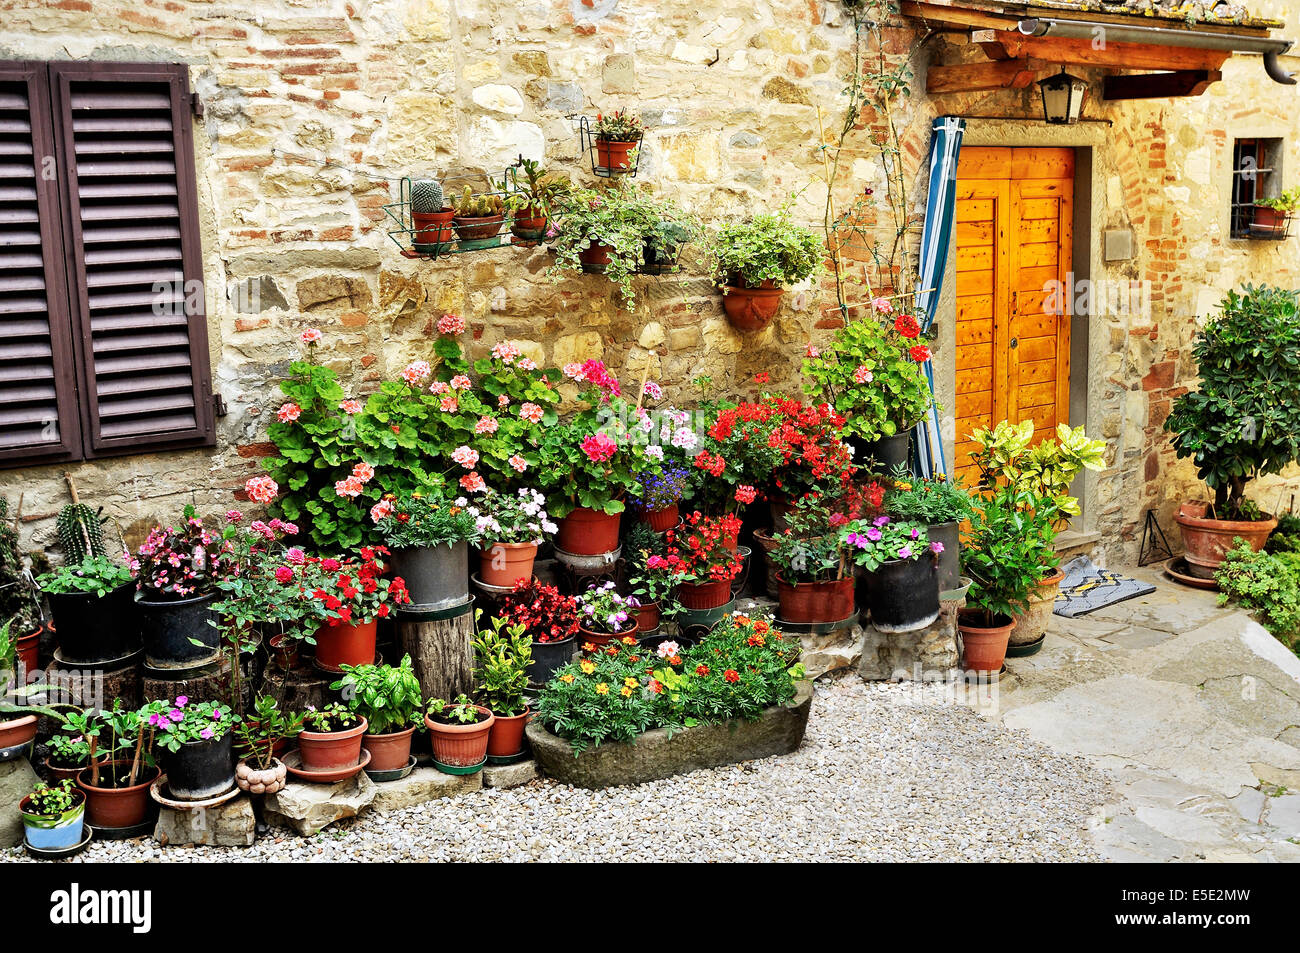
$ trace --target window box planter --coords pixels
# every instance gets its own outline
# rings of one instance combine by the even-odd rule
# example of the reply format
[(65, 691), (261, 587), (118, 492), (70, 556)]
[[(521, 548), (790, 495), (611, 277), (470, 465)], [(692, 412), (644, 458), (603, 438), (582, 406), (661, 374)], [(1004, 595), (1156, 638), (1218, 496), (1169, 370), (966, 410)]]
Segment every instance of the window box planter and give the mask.
[(806, 680), (799, 683), (790, 704), (768, 708), (754, 721), (739, 720), (688, 727), (671, 733), (662, 728), (641, 733), (633, 744), (609, 742), (591, 747), (576, 755), (568, 741), (548, 732), (536, 719), (529, 723), (525, 732), (534, 756), (546, 775), (561, 783), (589, 789), (643, 783), (706, 768), (786, 754), (796, 750), (803, 740), (811, 707), (812, 683)]

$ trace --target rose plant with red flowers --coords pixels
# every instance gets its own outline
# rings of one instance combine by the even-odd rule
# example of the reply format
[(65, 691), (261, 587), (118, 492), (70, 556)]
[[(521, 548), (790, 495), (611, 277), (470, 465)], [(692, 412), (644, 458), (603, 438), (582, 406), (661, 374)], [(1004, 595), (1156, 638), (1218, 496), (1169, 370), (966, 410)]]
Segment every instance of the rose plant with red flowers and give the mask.
[(920, 364), (929, 358), (929, 349), (922, 341), (920, 323), (913, 314), (897, 312), (889, 299), (876, 299), (875, 314), (848, 321), (836, 333), (833, 343), (805, 357), (803, 363), (804, 393), (829, 405), (844, 418), (844, 432), (870, 441), (904, 432), (920, 421), (929, 410), (933, 397), (929, 383)]
[(521, 624), (535, 643), (553, 643), (574, 637), (579, 632), (577, 599), (561, 594), (555, 586), (543, 584), (534, 580), (519, 580), (512, 591), (501, 598), (499, 615), (512, 624)]

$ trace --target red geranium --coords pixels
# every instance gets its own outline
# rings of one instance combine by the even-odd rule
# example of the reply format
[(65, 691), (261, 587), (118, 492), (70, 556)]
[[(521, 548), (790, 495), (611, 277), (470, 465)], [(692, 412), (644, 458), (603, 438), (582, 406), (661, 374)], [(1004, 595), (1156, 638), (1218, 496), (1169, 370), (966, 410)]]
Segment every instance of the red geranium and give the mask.
[(903, 313), (897, 316), (894, 323), (895, 330), (904, 337), (910, 339), (916, 338), (919, 334), (921, 329), (919, 323), (913, 315)]
[(385, 578), (386, 567), (380, 558), (390, 555), (386, 546), (362, 547), (358, 558), (306, 557), (301, 567), (304, 597), (314, 600), (318, 606), (317, 613), (326, 624), (363, 624), (389, 615), (392, 607), (411, 603), (409, 595), (402, 577)]
[(930, 360), (932, 355), (929, 347), (924, 345), (917, 345), (909, 348), (909, 354), (914, 362), (921, 363)]
[(706, 516), (697, 511), (685, 516), (681, 526), (668, 530), (665, 536), (667, 548), (665, 556), (651, 556), (647, 561), (647, 568), (665, 570), (682, 581), (693, 582), (728, 581), (734, 579), (743, 566), (743, 560), (731, 547), (729, 541), (735, 539), (741, 527), (740, 519), (732, 514), (716, 517)]

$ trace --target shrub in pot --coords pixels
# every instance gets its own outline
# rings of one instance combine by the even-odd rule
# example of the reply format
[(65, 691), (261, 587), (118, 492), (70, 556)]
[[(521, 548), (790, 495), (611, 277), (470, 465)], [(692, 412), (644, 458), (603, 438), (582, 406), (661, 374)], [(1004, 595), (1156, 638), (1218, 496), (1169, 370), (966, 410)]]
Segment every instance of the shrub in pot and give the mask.
[(814, 535), (798, 534), (795, 529), (788, 529), (777, 537), (777, 543), (769, 555), (777, 569), (779, 621), (801, 624), (839, 622), (852, 616), (855, 608), (854, 579), (849, 553), (836, 532), (828, 524), (822, 524)]
[(971, 500), (969, 492), (955, 481), (938, 474), (933, 478), (915, 477), (903, 468), (896, 468), (891, 475), (888, 489), (884, 492), (882, 503), (887, 515), (896, 520), (915, 523), (925, 526), (928, 540), (942, 544), (938, 566), (938, 584), (941, 592), (960, 588), (960, 526), (971, 514)]
[(556, 587), (531, 580), (518, 582), (512, 591), (501, 599), (498, 613), (507, 623), (522, 625), (532, 642), (530, 663), (527, 667), (530, 681), (534, 684), (544, 684), (556, 669), (570, 661), (574, 654), (579, 629), (577, 602), (575, 598), (561, 594)]
[(63, 662), (88, 665), (112, 662), (134, 655), (141, 647), (141, 636), (134, 600), (134, 586), (130, 569), (122, 563), (101, 555), (90, 555), (76, 563), (65, 565), (41, 575), (37, 581), (49, 603)]
[(219, 653), (218, 613), (214, 606), (218, 596), (215, 585), (225, 571), (224, 541), (221, 535), (208, 531), (192, 506), (186, 506), (180, 526), (154, 526), (132, 560), (131, 567), (137, 578), (137, 603), (147, 663), (158, 668), (192, 668), (213, 661)]
[(186, 696), (178, 696), (173, 701), (161, 700), (150, 703), (141, 713), (160, 752), (159, 756), (167, 773), (167, 790), (172, 797), (182, 800), (202, 800), (229, 791), (235, 784), (233, 745), (234, 737), (233, 728), (241, 719), (223, 702), (194, 702)]
[(51, 783), (37, 782), (31, 793), (22, 798), (19, 804), (19, 812), (22, 819), (27, 844), (36, 849), (53, 850), (70, 848), (79, 845), (84, 835), (85, 794), (75, 789), (71, 781), (63, 779)]
[(537, 551), (546, 536), (555, 534), (559, 529), (546, 510), (544, 494), (535, 489), (521, 486), (513, 494), (487, 489), (468, 509), (474, 517), (476, 529), (482, 541), (480, 554), (479, 579), (489, 586), (513, 586), (531, 580)]
[(856, 462), (866, 466), (873, 459), (879, 472), (888, 471), (893, 465), (908, 465), (908, 442), (911, 429), (928, 413), (934, 398), (922, 364), (931, 357), (928, 345), (924, 343), (919, 322), (913, 314), (895, 311), (889, 299), (876, 298), (873, 313), (847, 322), (837, 330), (831, 343), (819, 349), (811, 348), (803, 361), (804, 393), (829, 405), (843, 418), (843, 434), (854, 445)]
[(69, 712), (64, 718), (66, 729), (81, 736), (86, 741), (88, 766), (82, 769), (76, 777), (77, 786), (86, 794), (88, 821), (96, 827), (123, 828), (139, 825), (147, 819), (151, 809), (149, 787), (160, 773), (154, 757), (154, 745), (159, 732), (156, 724), (150, 724), (149, 716), (161, 714), (161, 708), (151, 705), (138, 710), (124, 709), (120, 699), (114, 699), (113, 705), (107, 710)]
[(367, 729), (367, 720), (337, 702), (318, 709), (310, 705), (303, 714), (303, 726), (298, 735), (299, 751), (303, 767), (308, 770), (329, 770), (354, 766), (360, 763), (363, 737)]
[(592, 583), (578, 598), (578, 619), (581, 646), (584, 651), (592, 651), (605, 646), (610, 642), (635, 633), (638, 627), (635, 613), (640, 607), (640, 601), (634, 596), (625, 596), (619, 593), (613, 581)]
[(838, 539), (849, 551), (854, 562), (871, 574), (868, 596), (872, 625), (884, 632), (907, 632), (922, 629), (934, 622), (940, 610), (937, 560), (944, 548), (942, 543), (930, 541), (922, 524), (894, 520), (882, 514), (872, 520), (852, 521), (840, 529)]
[(724, 292), (724, 309), (731, 324), (741, 331), (757, 331), (766, 326), (777, 313), (785, 287), (809, 279), (821, 269), (826, 250), (816, 231), (795, 224), (792, 219), (790, 205), (786, 203), (775, 212), (756, 215), (746, 221), (724, 224), (714, 233), (710, 242), (717, 282)]
[(490, 621), (491, 629), (481, 631), (472, 643), (475, 655), (474, 676), (477, 700), (489, 709), (494, 717), (488, 736), (486, 755), (494, 757), (511, 758), (525, 751), (524, 729), (530, 713), (524, 697), (528, 687), (533, 644), (524, 626), (518, 623), (508, 623), (504, 618), (494, 617)]
[(1280, 288), (1247, 285), (1241, 294), (1231, 290), (1221, 304), (1221, 313), (1199, 331), (1192, 349), (1200, 375), (1199, 388), (1176, 398), (1165, 425), (1179, 458), (1192, 457), (1200, 478), (1215, 492), (1212, 503), (1184, 502), (1175, 518), (1182, 532), (1189, 573), (1209, 579), (1238, 536), (1259, 550), (1277, 523), (1244, 495), (1249, 481), (1261, 475), (1276, 473), (1300, 457), (1300, 294)]
[(1252, 229), (1267, 233), (1280, 233), (1285, 232), (1288, 218), (1300, 208), (1300, 185), (1291, 189), (1282, 191), (1278, 196), (1256, 200), (1252, 222)]
[(82, 769), (88, 766), (90, 758), (89, 745), (83, 736), (55, 733), (47, 742), (49, 753), (45, 760), (45, 766), (51, 777), (56, 780), (67, 779), (74, 782)]
[(392, 771), (404, 769), (410, 761), (413, 732), (423, 724), (424, 702), (419, 681), (413, 670), (411, 657), (407, 653), (396, 667), (386, 664), (354, 666), (344, 666), (344, 676), (330, 687), (341, 692), (344, 703), (368, 725), (360, 745), (372, 755), (367, 769), (374, 771)]
[(486, 761), (489, 735), (494, 721), (494, 715), (488, 708), (472, 703), (466, 695), (460, 695), (452, 702), (437, 698), (430, 703), (424, 722), (430, 732), (435, 764), (440, 770), (461, 774), (474, 772)]
[[(653, 531), (647, 523), (636, 523), (630, 530), (625, 542), (625, 567), (631, 592), (639, 602), (639, 607), (634, 614), (640, 634), (654, 633), (659, 627), (663, 609), (670, 599), (676, 586), (676, 579), (663, 563), (663, 558), (667, 553), (667, 545), (664, 535)], [(655, 569), (647, 564), (652, 557), (657, 557)]]
[(666, 532), (666, 555), (647, 558), (646, 564), (649, 569), (666, 571), (677, 586), (677, 602), (687, 610), (708, 610), (726, 605), (731, 599), (730, 584), (743, 567), (743, 560), (730, 543), (739, 534), (740, 520), (733, 514), (714, 517), (695, 511), (684, 517), (680, 526)]
[(995, 672), (1000, 670), (1017, 616), (1026, 612), (1031, 592), (1042, 576), (1042, 567), (1050, 561), (1052, 552), (1050, 524), (1034, 512), (1035, 495), (1026, 490), (1003, 486), (993, 491), (975, 505), (962, 548), (962, 573), (972, 580), (966, 595), (966, 607), (958, 611), (966, 667), (978, 671)]
[(386, 495), (387, 506), (372, 508), (372, 517), (379, 511), (377, 526), (391, 554), (392, 569), (405, 582), (412, 609), (428, 611), (462, 605), (469, 600), (468, 547), (479, 539), (476, 520), (465, 499), (447, 499), (438, 490), (427, 489), (399, 495)]
[(631, 154), (642, 142), (644, 135), (644, 125), (638, 116), (625, 109), (620, 109), (608, 114), (598, 113), (593, 133), (597, 157), (594, 167), (598, 174), (609, 176), (631, 173), (635, 167), (635, 157)]
[(288, 740), (299, 736), (304, 724), (303, 713), (283, 712), (275, 698), (260, 694), (254, 699), (252, 713), (242, 718), (235, 726), (236, 748), (235, 783), (242, 790), (255, 794), (271, 794), (283, 789), (287, 781), (287, 768), (278, 756)]

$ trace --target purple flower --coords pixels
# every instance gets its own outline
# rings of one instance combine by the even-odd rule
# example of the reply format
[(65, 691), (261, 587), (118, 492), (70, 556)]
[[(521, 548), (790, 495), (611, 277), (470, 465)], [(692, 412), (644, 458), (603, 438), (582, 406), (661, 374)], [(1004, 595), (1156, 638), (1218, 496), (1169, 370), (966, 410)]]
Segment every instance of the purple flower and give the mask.
[(222, 716), (220, 709), (214, 709), (212, 715), (213, 720), (217, 721), (221, 720)]
[(199, 733), (200, 737), (204, 739), (211, 739), (214, 733), (211, 728), (203, 728)]
[(898, 552), (898, 558), (903, 559), (909, 559), (912, 557), (913, 553), (909, 546), (902, 546)]
[(180, 723), (184, 717), (183, 713), (178, 708), (174, 708), (168, 713), (168, 717), (174, 722)]
[(868, 529), (866, 535), (866, 539), (872, 542), (878, 541), (882, 538), (882, 534), (880, 530), (874, 527)]
[(878, 517), (873, 522), (874, 527), (881, 527), (890, 523), (890, 517), (883, 515)]
[(149, 724), (155, 728), (160, 726), (164, 723), (162, 718), (158, 713), (154, 713), (149, 716)]
[(859, 540), (862, 538), (856, 532), (848, 533), (845, 538), (846, 543), (852, 546), (859, 546)]
[(188, 696), (182, 696), (184, 695), (176, 697), (176, 706), (179, 708), (183, 708), (188, 702)]
[(942, 543), (937, 541), (930, 544), (930, 548), (931, 552), (937, 555), (945, 551)]
[(913, 528), (910, 533), (910, 538), (913, 540), (917, 540), (920, 534), (918, 528)]

